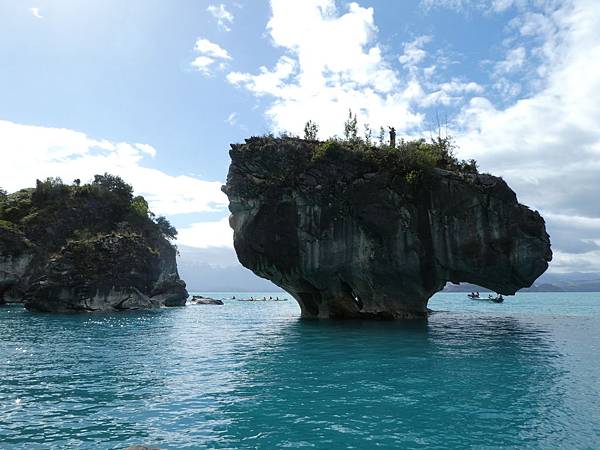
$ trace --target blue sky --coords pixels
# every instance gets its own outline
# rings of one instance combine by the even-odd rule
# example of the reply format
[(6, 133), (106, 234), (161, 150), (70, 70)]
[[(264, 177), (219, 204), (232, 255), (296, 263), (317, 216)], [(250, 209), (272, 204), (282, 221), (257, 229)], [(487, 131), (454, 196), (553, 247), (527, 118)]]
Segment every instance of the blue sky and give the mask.
[(251, 135), (287, 130), (298, 134), (309, 117), (321, 124), (321, 137), (341, 132), (346, 109), (358, 111), (359, 121), (377, 127), (393, 125), (405, 136), (428, 135), (438, 116), (447, 124), (460, 145), (459, 157), (477, 157), (483, 169), (503, 176), (518, 193), (520, 200), (545, 214), (556, 254), (553, 271), (600, 270), (600, 183), (596, 178), (600, 165), (600, 105), (595, 99), (600, 91), (600, 2), (589, 0), (431, 0), (335, 2), (330, 0), (285, 1), (203, 1), (129, 0), (47, 1), (1, 0), (0, 11), (0, 186), (13, 190), (33, 184), (38, 177), (86, 178), (102, 170), (121, 174), (149, 199), (154, 210), (167, 215), (180, 229), (180, 243), (200, 247), (232, 245), (227, 220), (226, 200), (218, 189), (227, 174), (229, 144)]

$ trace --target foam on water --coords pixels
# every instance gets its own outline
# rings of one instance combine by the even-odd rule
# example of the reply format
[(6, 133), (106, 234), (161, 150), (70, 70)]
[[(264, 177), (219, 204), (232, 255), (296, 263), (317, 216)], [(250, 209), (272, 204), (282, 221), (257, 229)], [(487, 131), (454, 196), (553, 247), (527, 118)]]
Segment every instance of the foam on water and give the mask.
[[(467, 300), (465, 294), (437, 294), (429, 305), (437, 312), (424, 322), (366, 322), (300, 321), (296, 302), (240, 302), (226, 299), (224, 306), (202, 305), (143, 312), (89, 315), (54, 315), (30, 313), (17, 306), (0, 307), (0, 448), (119, 448), (140, 443), (165, 448), (391, 448), (501, 448), (597, 448), (600, 444), (600, 409), (597, 401), (600, 385), (600, 294), (519, 294), (500, 305)], [(204, 294), (217, 297), (262, 297), (265, 293)]]

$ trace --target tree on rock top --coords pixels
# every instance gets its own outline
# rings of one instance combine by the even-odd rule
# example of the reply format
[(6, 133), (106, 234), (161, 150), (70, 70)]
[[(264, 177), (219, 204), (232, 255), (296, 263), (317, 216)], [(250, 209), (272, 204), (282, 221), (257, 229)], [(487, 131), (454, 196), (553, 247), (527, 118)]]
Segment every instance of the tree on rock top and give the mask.
[(155, 221), (156, 225), (157, 225), (159, 230), (162, 234), (164, 236), (169, 239), (175, 239), (178, 234), (176, 228), (172, 226), (168, 220), (163, 216), (159, 216)]

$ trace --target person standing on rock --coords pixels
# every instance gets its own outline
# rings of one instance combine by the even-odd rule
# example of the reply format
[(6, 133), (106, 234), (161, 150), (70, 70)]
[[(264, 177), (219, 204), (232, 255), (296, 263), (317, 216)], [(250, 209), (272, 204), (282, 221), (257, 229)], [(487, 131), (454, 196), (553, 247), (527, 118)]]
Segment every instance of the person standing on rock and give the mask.
[(396, 132), (394, 127), (389, 127), (390, 145), (391, 148), (395, 148)]

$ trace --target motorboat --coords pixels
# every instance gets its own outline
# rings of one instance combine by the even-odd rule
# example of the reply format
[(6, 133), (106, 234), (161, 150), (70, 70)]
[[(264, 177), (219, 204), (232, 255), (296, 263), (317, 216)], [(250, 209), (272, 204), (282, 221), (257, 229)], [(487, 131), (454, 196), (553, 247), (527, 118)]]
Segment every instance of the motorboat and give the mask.
[(468, 296), (471, 300), (490, 301), (488, 302), (499, 303), (503, 303), (504, 299), (502, 295), (501, 294), (497, 294), (494, 296), (491, 294), (488, 295), (488, 297), (481, 297), (478, 291), (474, 293), (472, 293), (468, 294)]

